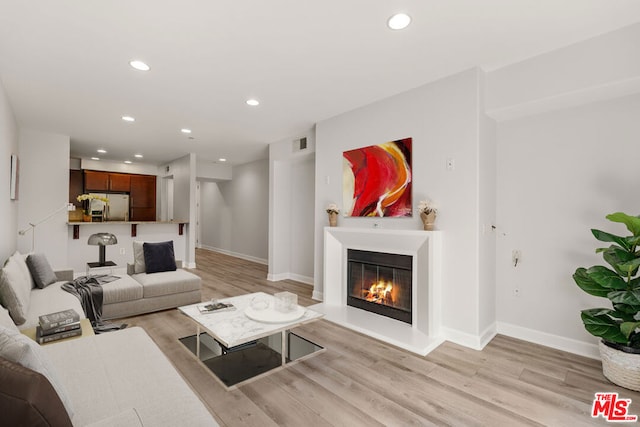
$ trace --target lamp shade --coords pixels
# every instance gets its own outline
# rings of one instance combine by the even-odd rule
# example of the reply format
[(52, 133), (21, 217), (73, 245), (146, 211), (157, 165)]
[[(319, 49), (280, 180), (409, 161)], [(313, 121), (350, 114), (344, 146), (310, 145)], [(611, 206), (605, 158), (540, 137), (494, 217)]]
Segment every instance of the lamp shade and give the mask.
[(116, 236), (110, 233), (95, 233), (90, 236), (88, 240), (88, 245), (112, 245), (117, 244), (117, 240)]

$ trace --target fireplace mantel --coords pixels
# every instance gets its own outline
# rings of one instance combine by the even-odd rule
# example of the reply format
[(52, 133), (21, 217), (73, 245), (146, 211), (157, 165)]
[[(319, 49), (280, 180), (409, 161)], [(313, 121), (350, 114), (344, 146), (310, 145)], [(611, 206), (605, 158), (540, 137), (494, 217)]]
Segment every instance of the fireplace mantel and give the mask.
[[(324, 233), (324, 266), (323, 303), (314, 305), (313, 309), (323, 312), (327, 319), (341, 325), (424, 356), (442, 342), (440, 335), (441, 311), (441, 231), (404, 230), (326, 227)], [(412, 306), (412, 325), (347, 306), (346, 301), (347, 271), (346, 267), (347, 249), (351, 249), (411, 255), (413, 259), (412, 292), (414, 296)]]

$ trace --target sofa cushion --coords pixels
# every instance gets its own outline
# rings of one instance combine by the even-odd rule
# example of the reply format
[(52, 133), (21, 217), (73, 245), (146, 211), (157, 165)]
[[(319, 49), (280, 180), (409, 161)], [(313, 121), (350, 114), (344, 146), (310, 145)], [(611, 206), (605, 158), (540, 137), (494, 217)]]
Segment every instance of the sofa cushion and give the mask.
[(11, 318), (8, 312), (4, 307), (0, 306), (0, 326), (17, 331), (18, 329), (14, 322)]
[(173, 241), (166, 241), (168, 242), (149, 243), (145, 242), (143, 245), (144, 256), (145, 260), (145, 270), (147, 274), (170, 271), (174, 271), (177, 269), (173, 244)]
[(131, 276), (124, 275), (119, 279), (102, 285), (103, 291), (103, 303), (104, 305), (127, 301), (137, 300), (143, 298), (143, 288), (141, 284), (130, 277)]
[(57, 277), (44, 254), (38, 253), (34, 253), (27, 256), (26, 263), (30, 273), (37, 287), (42, 289), (49, 285), (54, 283), (57, 281)]
[(22, 255), (16, 251), (7, 261), (2, 269), (0, 280), (0, 299), (2, 303), (8, 310), (11, 317), (17, 325), (23, 324), (26, 320), (26, 315), (29, 309), (30, 297), (32, 286), (32, 280), (28, 268)]
[(21, 330), (38, 326), (38, 319), (40, 315), (52, 313), (72, 308), (79, 314), (81, 319), (86, 318), (79, 299), (72, 294), (61, 289), (61, 286), (67, 282), (62, 281), (50, 285), (43, 289), (34, 288), (31, 292), (29, 310), (26, 316), (26, 321), (18, 327)]
[(86, 425), (135, 408), (143, 425), (152, 426), (160, 425), (175, 426), (216, 426), (216, 422), (205, 407), (165, 356), (143, 329), (134, 327), (122, 330), (54, 344), (42, 347), (60, 371), (67, 374), (61, 377), (77, 409), (73, 419), (74, 425)]
[(144, 273), (146, 270), (143, 246), (144, 242), (138, 241), (133, 241), (134, 268), (134, 274)]
[(55, 368), (40, 346), (34, 341), (16, 331), (0, 326), (0, 356), (8, 360), (40, 373), (46, 377), (56, 391), (67, 411), (69, 417), (73, 418), (73, 409), (65, 388), (59, 380)]
[(37, 426), (72, 426), (69, 416), (60, 398), (47, 378), (40, 373), (8, 360), (0, 357), (0, 409), (3, 424), (16, 426), (20, 425)]
[(131, 276), (143, 286), (144, 297), (147, 298), (173, 294), (197, 290), (201, 288), (201, 277), (181, 269), (174, 271), (164, 272), (161, 274), (148, 274), (144, 273)]

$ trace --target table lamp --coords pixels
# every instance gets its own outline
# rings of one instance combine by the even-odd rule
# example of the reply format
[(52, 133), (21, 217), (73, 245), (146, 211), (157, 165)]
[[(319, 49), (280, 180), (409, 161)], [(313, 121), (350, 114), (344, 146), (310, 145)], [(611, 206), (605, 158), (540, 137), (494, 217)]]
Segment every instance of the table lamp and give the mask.
[(106, 245), (112, 245), (117, 243), (117, 239), (116, 236), (110, 233), (95, 233), (90, 236), (88, 240), (89, 245), (99, 245), (99, 261), (97, 266), (102, 266), (111, 265), (106, 262)]

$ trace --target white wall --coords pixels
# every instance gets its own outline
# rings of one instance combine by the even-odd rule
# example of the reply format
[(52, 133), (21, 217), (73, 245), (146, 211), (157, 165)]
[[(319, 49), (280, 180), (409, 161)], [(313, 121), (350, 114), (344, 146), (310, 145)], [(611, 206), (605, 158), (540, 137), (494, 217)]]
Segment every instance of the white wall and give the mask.
[[(480, 135), (479, 142), (478, 194), (479, 202), (479, 216), (480, 232), (478, 253), (479, 257), (478, 267), (479, 279), (479, 316), (478, 333), (482, 336), (481, 340), (483, 344), (492, 337), (496, 329), (496, 233), (492, 227), (496, 222), (496, 199), (497, 171), (496, 167), (497, 155), (497, 131), (496, 122), (481, 112), (478, 123)], [(480, 82), (479, 86), (480, 92), (479, 106), (481, 111), (484, 102), (485, 74), (479, 73)]]
[(0, 263), (2, 263), (16, 250), (18, 226), (17, 220), (18, 216), (18, 201), (10, 200), (10, 158), (11, 154), (18, 154), (18, 127), (10, 104), (1, 81), (0, 82), (0, 184)]
[(201, 201), (200, 225), (201, 231), (201, 239), (200, 246), (206, 248), (265, 263), (268, 255), (268, 214), (269, 210), (268, 189), (269, 164), (267, 160), (259, 160), (246, 164), (233, 166), (233, 177), (232, 181), (216, 182), (200, 181)]
[(232, 179), (232, 169), (233, 171), (232, 165), (215, 163), (210, 161), (197, 160), (196, 165), (196, 174), (197, 180), (210, 180), (215, 181), (224, 180), (228, 180)]
[(127, 164), (123, 162), (100, 160), (99, 161), (88, 159), (80, 159), (81, 169), (97, 170), (100, 171), (117, 172), (133, 174), (154, 175), (158, 175), (158, 166), (136, 162), (131, 164)]
[[(574, 283), (571, 276), (578, 266), (588, 267), (602, 261), (593, 251), (602, 244), (594, 239), (589, 230), (598, 228), (621, 234), (626, 232), (624, 226), (611, 225), (603, 218), (609, 213), (624, 211), (635, 215), (640, 213), (640, 200), (637, 195), (640, 173), (634, 153), (640, 132), (640, 94), (628, 97), (501, 123), (498, 129), (498, 224), (502, 233), (497, 246), (497, 305), (499, 322), (586, 343), (596, 343), (596, 339), (585, 332), (579, 314), (580, 310), (589, 307), (609, 307), (608, 301), (586, 295)], [(522, 259), (516, 268), (511, 265), (511, 252), (514, 248), (522, 251)], [(514, 289), (519, 289), (519, 297), (513, 295)], [(568, 350), (580, 351), (580, 346)]]
[(32, 251), (44, 253), (54, 268), (62, 268), (67, 266), (67, 255), (68, 213), (65, 209), (59, 210), (68, 204), (70, 136), (23, 129), (20, 133), (19, 145), (20, 159), (20, 194), (18, 226), (20, 230), (27, 229), (30, 223), (39, 223), (57, 210), (55, 215), (24, 235), (17, 238), (18, 249), (23, 253), (31, 252), (32, 236), (35, 230), (35, 246)]
[[(342, 151), (408, 137), (413, 137), (413, 194), (414, 206), (426, 196), (440, 204), (436, 228), (444, 231), (443, 240), (443, 325), (473, 339), (477, 337), (479, 325), (478, 298), (478, 265), (479, 207), (478, 203), (479, 155), (479, 70), (474, 69), (438, 81), (318, 123), (316, 127), (315, 279), (314, 296), (319, 297), (322, 291), (323, 241), (323, 227), (327, 225), (326, 206), (332, 202), (339, 203), (342, 199)], [(339, 218), (337, 225), (351, 227), (373, 227), (375, 222), (382, 228), (407, 229), (422, 229), (418, 214), (410, 218)], [(447, 157), (455, 159), (455, 170), (447, 171), (445, 166)]]
[(640, 49), (640, 23), (559, 49), (538, 56), (491, 72), (487, 76), (488, 89), (486, 102), (487, 114), (499, 120), (518, 118), (551, 110), (571, 107), (618, 97), (628, 94), (640, 92), (640, 57), (637, 53)]
[(315, 184), (315, 130), (311, 129), (304, 135), (307, 139), (307, 149), (299, 150), (298, 138), (289, 138), (269, 145), (269, 150), (269, 242), (269, 268), (268, 279), (273, 281), (291, 279), (310, 284), (314, 284)]
[(291, 162), (291, 218), (290, 227), (291, 231), (290, 238), (291, 256), (289, 269), (291, 278), (313, 284), (314, 260), (314, 230), (315, 214), (314, 209), (315, 191), (315, 155), (312, 154)]
[[(171, 180), (166, 182), (158, 180), (157, 185), (157, 193), (160, 199), (160, 207), (159, 217), (165, 216), (165, 209), (166, 203), (172, 203), (172, 207), (166, 207), (166, 215), (172, 215), (171, 219), (175, 221), (187, 222), (189, 224), (185, 228), (186, 242), (185, 257), (184, 261), (189, 268), (195, 268), (195, 249), (197, 237), (196, 216), (196, 156), (193, 152), (185, 156), (158, 168), (158, 173), (163, 180)], [(165, 197), (163, 185), (167, 185), (169, 194), (166, 195), (167, 201), (164, 201)]]

